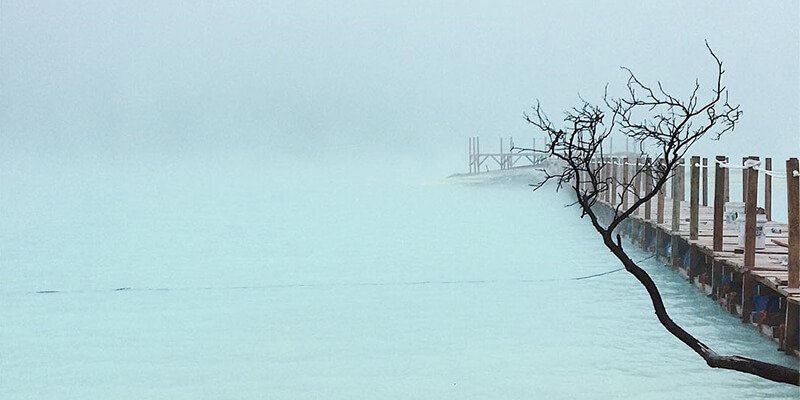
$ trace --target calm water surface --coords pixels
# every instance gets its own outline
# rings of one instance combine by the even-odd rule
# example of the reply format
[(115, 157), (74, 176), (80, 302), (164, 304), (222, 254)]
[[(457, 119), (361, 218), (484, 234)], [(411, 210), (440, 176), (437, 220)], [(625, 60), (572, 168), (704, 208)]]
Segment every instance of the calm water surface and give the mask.
[[(387, 171), (368, 176), (343, 169), (281, 168), (278, 175), (269, 165), (243, 161), (183, 160), (155, 163), (61, 162), (37, 163), (28, 161), (3, 167), (0, 191), (0, 399), (143, 399), (362, 399), (705, 398), (797, 398), (797, 389), (737, 373), (708, 369), (702, 360), (666, 332), (656, 321), (645, 292), (624, 272), (578, 281), (569, 279), (619, 268), (576, 209), (563, 207), (567, 197), (549, 192), (531, 193), (524, 180), (471, 186), (431, 177), (419, 179)], [(643, 262), (661, 287), (673, 318), (722, 353), (736, 353), (797, 367), (797, 360), (781, 355), (774, 345), (726, 314), (656, 260)], [(632, 250), (636, 259), (648, 255)]]

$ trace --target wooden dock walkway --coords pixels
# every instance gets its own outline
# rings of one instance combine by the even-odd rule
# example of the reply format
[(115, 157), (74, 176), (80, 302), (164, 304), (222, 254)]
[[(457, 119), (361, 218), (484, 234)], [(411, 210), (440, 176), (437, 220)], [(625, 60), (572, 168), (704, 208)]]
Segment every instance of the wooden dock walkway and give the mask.
[[(798, 161), (795, 157), (786, 162), (786, 173), (773, 172), (770, 158), (766, 163), (766, 168), (759, 168), (755, 157), (739, 166), (728, 164), (725, 157), (716, 157), (720, 161), (709, 166), (707, 160), (692, 156), (689, 167), (689, 197), (685, 191), (685, 164), (674, 170), (669, 196), (663, 191), (629, 217), (618, 229), (636, 243), (656, 254), (729, 311), (740, 316), (743, 322), (753, 324), (760, 332), (776, 341), (783, 351), (800, 356), (800, 264), (800, 210)], [(643, 159), (635, 160), (607, 158), (594, 162), (609, 186), (596, 205), (598, 215), (608, 220), (634, 203), (648, 183), (647, 175), (631, 173), (648, 162)], [(737, 169), (742, 170), (742, 193), (745, 214), (743, 228), (744, 245), (739, 244), (739, 229), (730, 223), (731, 211), (737, 203), (730, 203), (730, 172)], [(787, 181), (788, 218), (791, 224), (771, 220), (773, 175)], [(764, 248), (756, 248), (756, 229), (762, 229), (766, 237)], [(714, 171), (713, 201), (709, 204), (708, 170)], [(764, 200), (758, 205), (759, 182), (763, 182)], [(757, 205), (763, 208), (762, 224), (757, 223)], [(729, 221), (725, 222), (727, 208)]]

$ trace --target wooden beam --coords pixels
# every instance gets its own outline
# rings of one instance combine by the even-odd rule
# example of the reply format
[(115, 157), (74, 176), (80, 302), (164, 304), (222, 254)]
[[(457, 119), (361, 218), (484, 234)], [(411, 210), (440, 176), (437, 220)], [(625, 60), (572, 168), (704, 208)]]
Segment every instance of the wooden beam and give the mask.
[(793, 176), (793, 172), (800, 170), (798, 158), (790, 158), (786, 163), (787, 185), (787, 204), (789, 233), (788, 242), (789, 246), (788, 265), (789, 276), (788, 281), (789, 288), (800, 288), (800, 178)]
[(691, 173), (690, 182), (690, 231), (689, 240), (697, 240), (699, 231), (699, 190), (700, 170), (699, 166), (700, 160), (700, 156), (693, 156), (690, 160), (690, 169)]
[[(715, 184), (714, 207), (713, 232), (713, 251), (722, 251), (723, 235), (723, 225), (725, 198), (725, 172), (727, 169), (722, 167), (719, 163), (715, 163)], [(716, 161), (724, 162), (725, 158), (724, 156), (717, 156)]]

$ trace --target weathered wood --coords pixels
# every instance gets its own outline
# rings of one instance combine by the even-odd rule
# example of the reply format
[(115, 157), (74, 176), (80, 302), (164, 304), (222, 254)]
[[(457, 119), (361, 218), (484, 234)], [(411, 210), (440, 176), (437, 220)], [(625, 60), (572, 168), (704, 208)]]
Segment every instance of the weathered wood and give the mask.
[(793, 172), (800, 170), (799, 162), (797, 158), (790, 158), (786, 163), (787, 184), (788, 226), (788, 269), (789, 275), (788, 284), (789, 288), (800, 288), (800, 182), (798, 177), (793, 176)]
[(800, 305), (790, 303), (787, 303), (786, 312), (785, 327), (783, 349), (788, 354), (793, 354), (795, 349), (797, 348), (798, 336), (798, 331), (800, 331)]
[(699, 156), (693, 156), (690, 160), (690, 170), (691, 174), (690, 179), (690, 231), (689, 240), (698, 240), (699, 220), (699, 180), (700, 170), (699, 166), (700, 158)]
[(708, 159), (704, 157), (702, 160), (702, 206), (708, 206)]
[(618, 172), (617, 163), (614, 157), (612, 157), (611, 160), (611, 199), (610, 203), (613, 207), (617, 205), (617, 190)]
[(606, 189), (604, 193), (606, 202), (610, 204), (610, 183), (611, 169), (609, 163), (610, 157), (605, 157), (603, 162), (604, 176), (604, 180), (606, 184)]
[[(725, 200), (725, 172), (727, 169), (721, 167), (720, 163), (715, 163), (715, 188), (714, 207), (713, 230), (713, 251), (722, 251), (723, 235), (723, 222), (724, 215), (723, 215)], [(725, 161), (725, 156), (717, 156), (716, 161)]]
[(681, 163), (675, 166), (673, 175), (672, 204), (671, 229), (674, 233), (680, 231), (680, 226), (681, 194), (683, 184), (681, 170)]
[[(746, 172), (749, 170), (743, 169), (742, 172), (742, 202), (747, 203), (748, 187), (748, 180), (750, 175)], [(744, 166), (748, 159), (748, 157), (743, 157), (742, 162), (742, 166), (743, 164)]]
[(625, 212), (628, 208), (628, 195), (630, 190), (629, 174), (628, 157), (624, 157), (622, 164), (623, 175), (622, 182), (623, 187), (622, 200), (622, 207)]
[(470, 136), (469, 141), (469, 171), (471, 174), (474, 173), (474, 164), (475, 160), (474, 153), (475, 155), (474, 148), (474, 138)]
[[(751, 270), (755, 265), (755, 260), (756, 210), (757, 206), (758, 172), (754, 167), (743, 169), (743, 178), (746, 183), (745, 208), (745, 232), (744, 255), (744, 270), (742, 274), (742, 322), (750, 322), (751, 313), (753, 309), (754, 294), (753, 293), (753, 279)], [(749, 160), (758, 161), (758, 157), (750, 155)]]
[(663, 224), (664, 222), (665, 194), (665, 190), (663, 186), (659, 190), (657, 198), (657, 210), (656, 212), (657, 216), (656, 220), (657, 224)]
[(678, 192), (680, 201), (686, 201), (685, 194), (685, 160), (681, 159), (678, 165), (679, 184), (678, 188)]
[[(768, 221), (772, 221), (772, 177), (769, 173), (765, 173), (764, 190), (764, 207)], [(772, 158), (765, 158), (765, 170), (772, 171)]]
[[(635, 173), (636, 175), (633, 180), (633, 185), (634, 201), (639, 201), (640, 198), (642, 198), (642, 175), (641, 171), (642, 165), (642, 159), (636, 156), (636, 168)], [(635, 215), (641, 215), (642, 210), (637, 208)]]
[[(645, 161), (644, 172), (644, 192), (649, 192), (652, 188), (652, 175), (651, 160), (648, 156)], [(651, 220), (652, 212), (652, 197), (646, 201), (644, 208), (644, 220)]]
[[(752, 167), (743, 170), (746, 184), (745, 207), (745, 235), (744, 258), (744, 266), (747, 268), (753, 267), (755, 260), (755, 239), (756, 219), (758, 180), (758, 170)], [(752, 156), (748, 158), (754, 161), (758, 161), (758, 157)]]
[[(724, 203), (730, 202), (730, 169), (725, 167), (724, 172), (725, 172), (724, 177)], [(725, 163), (728, 163), (729, 161), (728, 157), (725, 157), (724, 160)]]

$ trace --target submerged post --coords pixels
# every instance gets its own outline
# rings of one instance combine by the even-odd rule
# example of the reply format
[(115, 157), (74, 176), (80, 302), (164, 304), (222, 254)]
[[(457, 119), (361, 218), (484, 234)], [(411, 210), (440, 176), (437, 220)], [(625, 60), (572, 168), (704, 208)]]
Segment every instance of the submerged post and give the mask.
[(699, 235), (699, 176), (700, 170), (699, 166), (700, 158), (699, 156), (693, 156), (690, 160), (691, 163), (690, 168), (691, 177), (690, 178), (690, 225), (689, 240), (697, 240)]
[(722, 251), (723, 241), (723, 214), (725, 202), (725, 173), (726, 169), (721, 166), (718, 162), (724, 162), (725, 158), (724, 156), (717, 156), (715, 166), (715, 186), (713, 228), (713, 251)]

